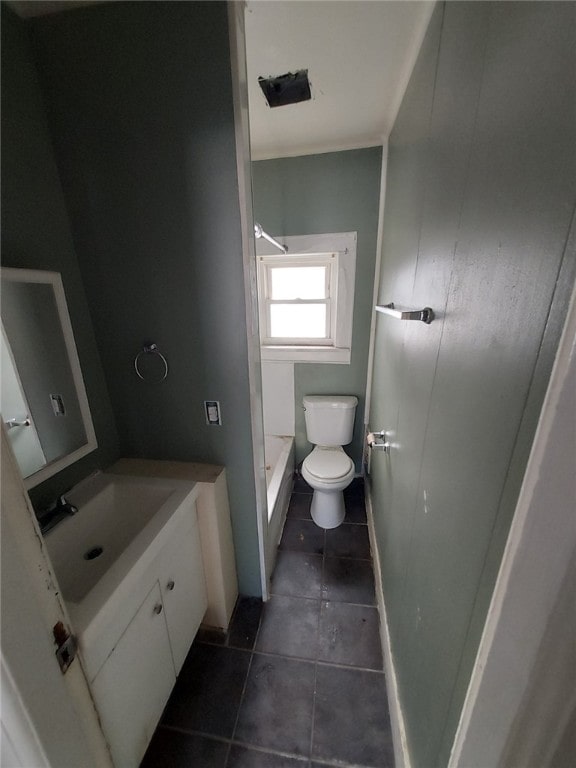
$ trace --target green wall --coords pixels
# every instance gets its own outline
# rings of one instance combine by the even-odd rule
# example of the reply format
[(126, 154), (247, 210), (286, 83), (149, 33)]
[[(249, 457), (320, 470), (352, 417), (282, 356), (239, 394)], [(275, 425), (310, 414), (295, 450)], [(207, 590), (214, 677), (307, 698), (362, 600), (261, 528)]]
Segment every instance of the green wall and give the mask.
[(78, 264), (60, 180), (53, 153), (37, 75), (32, 59), (25, 24), (2, 4), (2, 229), (1, 238), (3, 266), (54, 271), (61, 273), (98, 442), (98, 449), (31, 491), (31, 497), (36, 506), (42, 506), (95, 470), (111, 463), (118, 457), (118, 439), (113, 414)]
[(446, 766), (563, 323), (575, 272), (575, 252), (566, 247), (576, 204), (576, 159), (574, 151), (576, 46), (573, 3), (447, 2), (436, 7), (390, 139), (379, 303), (433, 308), (438, 316), (430, 326), (378, 317), (370, 426), (391, 431), (392, 453), (372, 456), (371, 492), (393, 656), (413, 767)]
[(364, 429), (363, 425), (378, 221), (382, 147), (253, 162), (252, 166), (253, 178), (254, 216), (267, 232), (288, 236), (353, 231), (358, 232), (351, 363), (347, 365), (335, 364), (295, 364), (296, 461), (301, 462), (312, 449), (306, 438), (302, 397), (307, 394), (339, 394), (356, 395), (358, 400), (353, 441), (346, 449), (355, 461), (357, 470), (361, 469)]
[[(261, 593), (252, 455), (246, 323), (231, 78), (226, 4), (219, 2), (108, 3), (36, 19), (31, 24), (31, 34), (80, 266), (120, 438), (122, 456), (219, 463), (226, 466), (240, 590), (253, 596)], [(154, 341), (169, 361), (169, 376), (163, 383), (142, 382), (134, 372), (133, 359), (146, 341)], [(223, 427), (208, 427), (205, 423), (203, 400), (221, 401)]]

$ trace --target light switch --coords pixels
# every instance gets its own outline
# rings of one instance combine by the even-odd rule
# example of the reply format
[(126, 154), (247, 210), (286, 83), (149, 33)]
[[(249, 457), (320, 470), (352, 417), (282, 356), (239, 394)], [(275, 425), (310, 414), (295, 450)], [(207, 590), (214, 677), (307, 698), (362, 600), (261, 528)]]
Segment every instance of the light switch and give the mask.
[(219, 401), (204, 401), (205, 412), (206, 418), (206, 423), (209, 425), (221, 425), (221, 419), (220, 406)]

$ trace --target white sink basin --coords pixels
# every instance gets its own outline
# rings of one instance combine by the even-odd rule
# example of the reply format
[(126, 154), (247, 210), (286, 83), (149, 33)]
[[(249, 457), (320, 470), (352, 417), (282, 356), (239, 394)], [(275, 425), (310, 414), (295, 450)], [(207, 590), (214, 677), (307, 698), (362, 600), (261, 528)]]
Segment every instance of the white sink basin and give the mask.
[(79, 603), (96, 584), (146, 525), (175, 492), (174, 487), (163, 482), (142, 478), (127, 478), (104, 475), (99, 475), (86, 487), (80, 487), (68, 494), (67, 499), (80, 509), (78, 513), (64, 520), (46, 535), (47, 546), (64, 598), (68, 602)]

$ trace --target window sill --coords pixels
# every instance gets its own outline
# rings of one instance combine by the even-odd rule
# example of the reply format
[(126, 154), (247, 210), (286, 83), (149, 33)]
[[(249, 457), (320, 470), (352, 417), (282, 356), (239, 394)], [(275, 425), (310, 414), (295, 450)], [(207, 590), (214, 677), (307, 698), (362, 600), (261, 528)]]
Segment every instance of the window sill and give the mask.
[(350, 364), (351, 352), (349, 348), (318, 346), (261, 346), (261, 360), (269, 362), (289, 362)]

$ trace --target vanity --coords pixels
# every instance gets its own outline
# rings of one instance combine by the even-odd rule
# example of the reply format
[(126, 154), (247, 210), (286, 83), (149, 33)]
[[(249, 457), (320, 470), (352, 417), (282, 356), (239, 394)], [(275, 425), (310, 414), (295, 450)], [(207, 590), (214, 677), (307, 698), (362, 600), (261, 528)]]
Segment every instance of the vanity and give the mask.
[(83, 481), (66, 496), (79, 510), (61, 523), (44, 538), (77, 638), (79, 651), (115, 764), (120, 768), (137, 768), (144, 754), (201, 622), (226, 629), (237, 597), (237, 589), (224, 468), (211, 465), (122, 459), (109, 470)]

